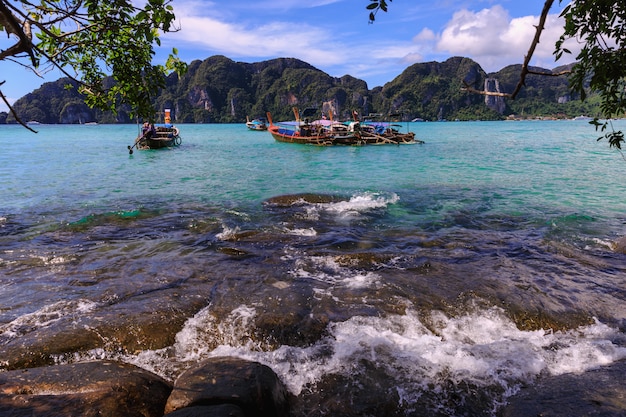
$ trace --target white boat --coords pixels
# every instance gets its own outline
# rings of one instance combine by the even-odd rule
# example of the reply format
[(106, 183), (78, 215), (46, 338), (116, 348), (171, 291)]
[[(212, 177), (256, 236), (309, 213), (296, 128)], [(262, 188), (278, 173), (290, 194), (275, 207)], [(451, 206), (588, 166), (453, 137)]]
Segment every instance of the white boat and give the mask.
[(247, 115), (247, 119), (246, 126), (251, 130), (260, 131), (264, 131), (268, 128), (266, 123), (264, 119), (258, 118), (252, 120), (251, 121)]

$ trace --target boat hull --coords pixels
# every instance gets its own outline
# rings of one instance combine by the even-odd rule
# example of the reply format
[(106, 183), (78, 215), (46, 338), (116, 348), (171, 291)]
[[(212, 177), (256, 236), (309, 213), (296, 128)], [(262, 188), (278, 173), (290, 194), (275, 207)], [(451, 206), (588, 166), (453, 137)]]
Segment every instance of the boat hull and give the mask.
[(254, 131), (265, 131), (267, 130), (267, 126), (268, 125), (250, 122), (248, 123), (246, 123), (247, 128)]
[(150, 136), (146, 135), (139, 137), (136, 141), (136, 145), (137, 149), (157, 149), (168, 148), (180, 145), (181, 141), (178, 128), (173, 126), (171, 127), (156, 127), (155, 131)]
[(257, 118), (252, 120), (251, 121), (247, 115), (247, 118), (246, 125), (248, 129), (255, 131), (265, 131), (269, 128), (268, 127), (266, 123), (262, 118)]
[(291, 131), (274, 126), (270, 126), (269, 131), (270, 133), (276, 141), (288, 143), (307, 144), (321, 146), (325, 146), (332, 145), (332, 138), (324, 134), (318, 134), (309, 136), (305, 136), (295, 131)]

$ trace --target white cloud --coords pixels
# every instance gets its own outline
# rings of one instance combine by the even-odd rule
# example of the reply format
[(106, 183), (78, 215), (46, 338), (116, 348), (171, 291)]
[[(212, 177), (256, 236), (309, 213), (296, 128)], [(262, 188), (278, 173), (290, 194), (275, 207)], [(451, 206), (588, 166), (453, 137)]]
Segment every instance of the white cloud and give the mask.
[(438, 39), (436, 35), (431, 29), (427, 28), (423, 28), (421, 32), (416, 35), (413, 39), (414, 42), (418, 42), (431, 41)]
[(326, 31), (317, 26), (313, 26), (303, 23), (298, 24), (297, 30), (289, 30), (289, 36), (285, 36), (285, 28), (293, 27), (293, 22), (270, 21), (258, 25), (256, 21), (231, 23), (222, 19), (185, 13), (185, 9), (177, 13), (177, 19), (182, 28), (179, 32), (171, 33), (166, 35), (171, 42), (179, 44), (193, 44), (196, 49), (205, 50), (212, 54), (219, 53), (234, 59), (241, 57), (250, 57), (262, 59), (278, 57), (297, 57), (314, 65), (324, 61), (330, 64), (339, 63), (342, 59), (339, 55), (331, 54), (324, 47), (333, 41)]
[(408, 65), (411, 65), (415, 63), (422, 62), (424, 59), (423, 55), (419, 53), (415, 52), (411, 53), (409, 53), (402, 57), (401, 62), (402, 62)]
[[(484, 9), (478, 12), (463, 10), (455, 13), (442, 32), (437, 43), (436, 48), (439, 52), (454, 55), (469, 56), (477, 62), (487, 71), (496, 71), (509, 64), (522, 63), (534, 37), (539, 16), (528, 16), (516, 18), (511, 18), (507, 11), (497, 4), (489, 9)], [(549, 68), (555, 66), (553, 54), (555, 43), (563, 30), (563, 21), (556, 15), (549, 15), (545, 29), (541, 35), (541, 41), (535, 50), (531, 64), (545, 66)]]

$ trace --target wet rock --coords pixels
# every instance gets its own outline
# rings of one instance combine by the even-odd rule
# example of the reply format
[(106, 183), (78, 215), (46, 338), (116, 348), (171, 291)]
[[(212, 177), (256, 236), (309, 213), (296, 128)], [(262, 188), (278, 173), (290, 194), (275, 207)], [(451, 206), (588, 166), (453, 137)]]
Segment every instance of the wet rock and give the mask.
[(170, 413), (188, 407), (192, 407), (223, 404), (235, 405), (241, 408), (246, 416), (267, 417), (282, 417), (288, 415), (288, 398), (286, 389), (273, 371), (268, 367), (259, 363), (247, 361), (237, 358), (220, 357), (209, 359), (190, 369), (181, 374), (175, 383), (174, 388), (166, 404), (165, 412)]
[(78, 416), (85, 417), (97, 416), (120, 417), (161, 417), (168, 397), (172, 389), (171, 384), (156, 375), (129, 364), (106, 361), (102, 361), (17, 370), (0, 373), (0, 415), (15, 417), (29, 416), (66, 417)]
[(204, 406), (190, 407), (181, 409), (168, 414), (164, 417), (246, 417), (246, 416), (241, 408), (232, 404), (222, 404), (224, 405)]
[(268, 204), (281, 207), (287, 207), (298, 203), (321, 204), (325, 204), (342, 201), (346, 201), (348, 199), (333, 195), (310, 193), (283, 195), (270, 198), (265, 201), (265, 204)]
[[(184, 325), (185, 321), (205, 304), (205, 300), (197, 297), (164, 297), (157, 303), (148, 303), (135, 310), (112, 310), (77, 319), (73, 317), (62, 318), (49, 326), (40, 328), (25, 334), (0, 346), (0, 369), (9, 370), (38, 367), (52, 365), (59, 360), (72, 359), (75, 354), (99, 348), (116, 352), (133, 352), (151, 349), (159, 349), (173, 344), (176, 335)], [(138, 307), (136, 302), (132, 308)]]
[(619, 239), (615, 242), (613, 244), (613, 250), (617, 253), (619, 253), (626, 254), (626, 236)]
[(350, 267), (366, 269), (372, 269), (393, 259), (396, 255), (392, 254), (384, 254), (364, 252), (358, 252), (356, 253), (350, 253), (337, 256), (334, 258), (337, 263), (338, 264), (345, 267)]
[(375, 369), (375, 365), (362, 362), (360, 366), (370, 367), (369, 371), (360, 375), (356, 378), (352, 375), (328, 374), (315, 384), (315, 389), (307, 389), (292, 402), (292, 413), (296, 416), (330, 416), (353, 417), (373, 416), (402, 417), (409, 415), (414, 416), (430, 416), (423, 409), (413, 407), (415, 412), (411, 414), (402, 408), (401, 401), (396, 386), (384, 372), (380, 372)]
[(540, 380), (536, 385), (522, 389), (521, 393), (509, 399), (509, 404), (498, 414), (502, 417), (526, 417), (530, 416), (559, 417), (584, 416), (622, 417), (626, 415), (626, 360), (608, 366), (586, 372), (580, 375), (568, 374), (550, 377)]
[[(263, 311), (259, 311), (255, 323), (254, 340), (258, 340), (268, 344), (274, 349), (283, 345), (296, 346), (307, 346), (315, 343), (326, 335), (329, 322), (328, 317), (322, 314), (312, 315), (310, 306), (304, 306), (299, 309), (295, 308), (288, 310), (281, 307), (282, 302), (288, 301), (293, 301), (289, 294), (284, 297), (267, 300), (267, 306)], [(298, 304), (290, 304), (295, 306)]]

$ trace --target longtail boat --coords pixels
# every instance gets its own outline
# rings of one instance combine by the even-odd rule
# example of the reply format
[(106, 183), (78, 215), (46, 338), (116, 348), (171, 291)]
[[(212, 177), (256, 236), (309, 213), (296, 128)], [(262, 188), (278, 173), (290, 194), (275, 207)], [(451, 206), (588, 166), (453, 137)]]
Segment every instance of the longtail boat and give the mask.
[(411, 144), (418, 143), (423, 144), (424, 142), (418, 139), (415, 139), (415, 133), (412, 132), (402, 133), (398, 130), (399, 125), (394, 125), (386, 123), (364, 123), (354, 122), (355, 126), (352, 128), (356, 133), (360, 140), (364, 142), (364, 144)]
[(301, 122), (299, 112), (295, 107), (293, 109), (296, 121), (284, 122), (274, 124), (270, 112), (266, 113), (269, 124), (268, 130), (276, 141), (291, 143), (308, 144), (321, 146), (338, 145), (358, 146), (359, 145), (406, 144), (425, 143), (420, 140), (416, 140), (414, 132), (401, 133), (397, 124), (384, 123), (360, 122), (357, 114), (353, 113), (354, 121), (343, 123), (334, 121), (331, 112), (330, 120), (324, 118), (310, 122), (306, 119)]
[(275, 140), (282, 142), (304, 144), (323, 146), (333, 145), (332, 138), (322, 126), (299, 121), (299, 116), (296, 109), (293, 110), (296, 112), (296, 120), (292, 122), (281, 122), (278, 124), (274, 124), (270, 112), (267, 113), (267, 118), (269, 122), (268, 130)]
[(133, 146), (128, 146), (129, 153), (132, 154), (134, 148), (141, 150), (168, 148), (180, 145), (182, 142), (179, 129), (171, 123), (170, 109), (165, 109), (164, 123), (155, 125), (147, 122), (143, 125), (141, 134), (137, 137)]

